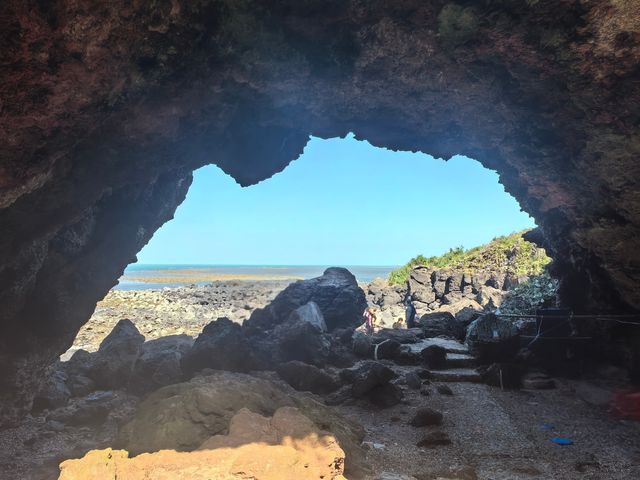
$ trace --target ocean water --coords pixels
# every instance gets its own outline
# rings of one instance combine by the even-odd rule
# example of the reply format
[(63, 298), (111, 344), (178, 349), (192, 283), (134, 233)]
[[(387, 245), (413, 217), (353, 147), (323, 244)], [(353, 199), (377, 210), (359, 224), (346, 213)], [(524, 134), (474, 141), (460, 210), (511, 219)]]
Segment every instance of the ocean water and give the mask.
[[(115, 289), (130, 290), (155, 289), (193, 284), (204, 285), (218, 280), (259, 281), (289, 281), (312, 278), (321, 275), (328, 266), (317, 265), (311, 266), (277, 265), (191, 265), (133, 264), (128, 266)], [(386, 278), (396, 266), (344, 266), (354, 274), (359, 283), (367, 283), (378, 277)]]

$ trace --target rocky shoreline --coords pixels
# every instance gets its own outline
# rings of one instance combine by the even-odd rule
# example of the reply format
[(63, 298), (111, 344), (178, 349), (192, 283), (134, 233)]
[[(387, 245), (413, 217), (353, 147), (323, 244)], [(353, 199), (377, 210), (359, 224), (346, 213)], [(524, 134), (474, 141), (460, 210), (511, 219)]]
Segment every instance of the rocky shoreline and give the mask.
[[(612, 478), (637, 478), (634, 449), (620, 448), (615, 440), (623, 436), (629, 446), (640, 441), (638, 430), (601, 414), (611, 392), (624, 385), (623, 372), (615, 369), (601, 370), (588, 382), (550, 376), (539, 361), (542, 353), (522, 348), (519, 336), (525, 330), (489, 312), (505, 296), (507, 279), (474, 280), (465, 288), (464, 277), (436, 272), (415, 272), (408, 284), (413, 297), (433, 296), (414, 329), (380, 328), (370, 336), (359, 329), (364, 308), (373, 305), (384, 319), (394, 317), (406, 290), (376, 280), (362, 289), (348, 269), (332, 268), (319, 277), (292, 283), (254, 283), (226, 282), (205, 286), (137, 292), (112, 292), (101, 304), (70, 358), (53, 366), (28, 418), (17, 427), (0, 432), (0, 477), (34, 480), (99, 480), (161, 478), (209, 479), (237, 479), (236, 472), (262, 480), (332, 479), (337, 480), (461, 480), (531, 478), (590, 478), (584, 472)], [(568, 433), (581, 447), (557, 454), (551, 436)], [(552, 424), (559, 432), (541, 431), (538, 424)], [(480, 303), (487, 288), (493, 289), (485, 307)]]

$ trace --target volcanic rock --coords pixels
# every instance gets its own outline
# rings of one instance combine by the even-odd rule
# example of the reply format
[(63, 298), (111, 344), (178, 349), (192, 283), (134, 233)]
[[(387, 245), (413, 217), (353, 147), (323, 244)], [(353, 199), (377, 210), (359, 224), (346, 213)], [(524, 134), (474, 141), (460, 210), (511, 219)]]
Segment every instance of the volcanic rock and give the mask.
[(409, 423), (411, 426), (418, 427), (430, 426), (439, 425), (442, 423), (443, 417), (442, 413), (427, 407), (422, 407), (417, 410), (412, 418)]
[(279, 376), (295, 389), (299, 391), (307, 391), (318, 394), (325, 394), (330, 393), (338, 389), (340, 385), (333, 377), (324, 371), (314, 366), (298, 361), (291, 361), (279, 365), (276, 369)]
[(240, 372), (247, 372), (256, 366), (251, 347), (243, 334), (241, 326), (224, 317), (222, 317), (208, 324), (197, 338), (190, 349), (185, 352), (181, 360), (181, 367), (186, 376), (191, 376), (205, 368), (225, 370)]
[(461, 339), (464, 338), (464, 328), (460, 322), (449, 312), (437, 312), (423, 315), (420, 319), (419, 323), (425, 337), (439, 337), (439, 336), (457, 339)]

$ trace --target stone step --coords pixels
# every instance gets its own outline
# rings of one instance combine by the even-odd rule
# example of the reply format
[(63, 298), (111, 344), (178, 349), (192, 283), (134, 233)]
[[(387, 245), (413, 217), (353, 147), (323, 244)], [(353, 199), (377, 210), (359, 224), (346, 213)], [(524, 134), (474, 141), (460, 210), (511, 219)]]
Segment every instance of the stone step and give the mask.
[(431, 381), (440, 382), (462, 382), (481, 383), (482, 379), (479, 373), (474, 368), (450, 368), (452, 369), (436, 370), (431, 370), (429, 378)]
[(446, 359), (448, 368), (471, 368), (477, 366), (477, 359), (470, 354), (462, 353), (447, 353)]
[(428, 346), (435, 345), (442, 347), (449, 353), (468, 354), (469, 352), (467, 346), (456, 340), (441, 338), (427, 338), (423, 339), (418, 342), (413, 344), (409, 344), (411, 350), (418, 353)]

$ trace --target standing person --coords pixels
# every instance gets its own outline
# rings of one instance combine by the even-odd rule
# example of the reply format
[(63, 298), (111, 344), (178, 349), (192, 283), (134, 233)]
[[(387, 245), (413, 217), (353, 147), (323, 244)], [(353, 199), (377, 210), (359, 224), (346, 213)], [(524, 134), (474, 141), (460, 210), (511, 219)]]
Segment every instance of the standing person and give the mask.
[(363, 316), (365, 320), (365, 333), (368, 335), (372, 335), (374, 332), (376, 317), (373, 308), (369, 307), (364, 310)]
[(415, 320), (416, 314), (416, 310), (414, 305), (409, 294), (408, 293), (404, 300), (405, 308), (406, 324), (407, 328), (413, 328), (417, 326)]

